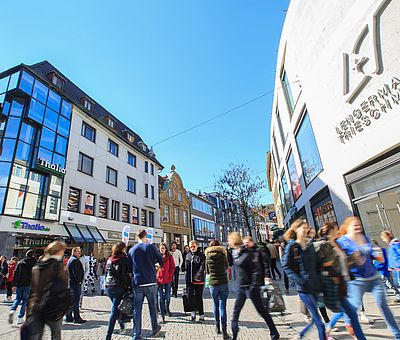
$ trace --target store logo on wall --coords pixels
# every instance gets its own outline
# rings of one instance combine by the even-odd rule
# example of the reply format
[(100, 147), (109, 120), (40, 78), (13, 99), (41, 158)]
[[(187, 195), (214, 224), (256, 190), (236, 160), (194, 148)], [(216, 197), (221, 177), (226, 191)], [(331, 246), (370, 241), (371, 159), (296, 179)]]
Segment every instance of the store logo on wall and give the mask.
[(36, 163), (38, 167), (40, 167), (44, 169), (49, 170), (56, 173), (61, 175), (65, 175), (66, 173), (66, 169), (61, 167), (57, 164), (57, 165), (49, 163), (49, 162), (41, 158), (38, 158)]
[(351, 104), (375, 75), (380, 75), (383, 71), (383, 64), (381, 46), (380, 17), (388, 6), (392, 0), (381, 0), (371, 19), (371, 23), (366, 24), (357, 37), (352, 50), (350, 53), (343, 53), (343, 93), (347, 102)]
[(20, 229), (38, 231), (50, 231), (50, 228), (42, 225), (38, 223), (34, 224), (30, 224), (30, 223), (19, 220), (18, 220), (13, 223), (13, 228), (16, 229)]

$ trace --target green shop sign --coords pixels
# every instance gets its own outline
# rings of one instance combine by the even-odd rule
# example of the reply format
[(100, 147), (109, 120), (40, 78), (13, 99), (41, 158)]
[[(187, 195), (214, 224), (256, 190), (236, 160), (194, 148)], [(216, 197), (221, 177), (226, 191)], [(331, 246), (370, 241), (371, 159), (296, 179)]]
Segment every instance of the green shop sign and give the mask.
[(50, 228), (42, 225), (38, 223), (34, 224), (30, 224), (30, 223), (19, 220), (18, 220), (13, 223), (13, 228), (16, 229), (20, 229), (38, 231), (50, 231)]

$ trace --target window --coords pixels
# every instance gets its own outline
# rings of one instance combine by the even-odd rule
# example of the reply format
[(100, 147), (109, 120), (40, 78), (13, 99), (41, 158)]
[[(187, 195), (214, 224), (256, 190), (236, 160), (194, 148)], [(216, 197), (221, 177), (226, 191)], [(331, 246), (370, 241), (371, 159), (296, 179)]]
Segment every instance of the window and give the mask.
[(60, 89), (62, 89), (64, 84), (64, 80), (59, 76), (55, 73), (53, 72), (49, 74), (49, 77), (51, 81), (54, 85)]
[(164, 215), (162, 219), (163, 222), (169, 222), (169, 207), (168, 205), (164, 205)]
[(277, 161), (277, 165), (279, 168), (280, 161), (280, 157), (277, 144), (276, 139), (274, 134), (273, 133), (272, 140), (273, 138), (273, 143), (275, 148), (276, 158), (275, 160)]
[(127, 191), (131, 192), (132, 193), (136, 193), (136, 180), (130, 177), (127, 177)]
[(293, 152), (291, 152), (288, 159), (287, 165), (289, 174), (289, 178), (291, 185), (292, 192), (294, 200), (295, 202), (299, 198), (302, 192), (301, 190), (300, 181), (295, 163), (294, 159)]
[(127, 131), (125, 134), (126, 137), (129, 142), (132, 143), (135, 141), (134, 135), (133, 135), (129, 132)]
[(95, 143), (96, 135), (96, 130), (92, 127), (91, 126), (84, 122), (82, 122), (82, 128), (81, 135), (83, 136), (94, 143)]
[(179, 223), (179, 208), (175, 207), (174, 208), (174, 224), (178, 225)]
[(112, 118), (108, 117), (107, 116), (106, 122), (107, 120), (107, 125), (112, 128), (114, 128), (114, 120)]
[(212, 212), (210, 204), (208, 204), (199, 199), (198, 200), (195, 196), (194, 198), (193, 196), (192, 201), (193, 208), (199, 211), (203, 212), (207, 214), (212, 215)]
[(118, 174), (117, 171), (109, 167), (107, 167), (106, 170), (106, 182), (112, 185), (117, 186), (117, 178)]
[(148, 173), (149, 171), (149, 165), (148, 161), (145, 161), (145, 173)]
[(171, 188), (168, 188), (168, 197), (171, 198), (173, 197), (173, 192)]
[(93, 103), (88, 99), (89, 98), (83, 97), (81, 100), (82, 105), (89, 111), (91, 111), (93, 107)]
[(288, 79), (286, 71), (284, 70), (282, 74), (281, 80), (284, 94), (288, 108), (289, 112), (290, 119), (291, 118), (294, 110), (294, 102), (291, 90), (290, 85), (289, 79)]
[(304, 177), (306, 185), (310, 184), (311, 182), (323, 169), (318, 149), (308, 113), (306, 112), (302, 122), (298, 131), (295, 137), (303, 170)]
[(102, 197), (100, 197), (99, 202), (99, 209), (98, 216), (102, 218), (107, 218), (108, 216), (108, 198)]
[(122, 214), (121, 218), (122, 222), (129, 223), (129, 216), (130, 206), (126, 204), (122, 204)]
[(117, 157), (118, 157), (118, 147), (120, 147), (116, 143), (109, 139), (108, 142), (108, 152), (109, 152)]
[(281, 119), (280, 114), (278, 109), (276, 112), (276, 115), (278, 126), (280, 136), (283, 148), (284, 148), (285, 142), (286, 142), (286, 138), (284, 133)]
[(285, 203), (284, 196), (282, 188), (282, 185), (280, 185), (279, 188), (280, 199), (281, 205), (281, 209), (283, 213), (283, 216), (286, 216), (287, 212)]
[(141, 209), (141, 225), (143, 226), (147, 226), (147, 211), (143, 209)]
[[(23, 91), (29, 95), (31, 95), (34, 82), (34, 78), (29, 74), (27, 72), (23, 71), (21, 76), (19, 88)], [(0, 91), (0, 92), (4, 92), (2, 91)]]
[(291, 207), (291, 203), (290, 194), (287, 183), (286, 175), (284, 171), (281, 180), (282, 187), (283, 191), (284, 198), (284, 202), (286, 209), (287, 213), (289, 211)]
[(149, 197), (148, 192), (148, 188), (149, 190), (148, 185), (149, 184), (145, 184), (145, 198), (148, 198)]
[(79, 155), (78, 166), (78, 170), (82, 172), (91, 176), (93, 175), (93, 162), (94, 162), (93, 158), (90, 157), (80, 152)]
[(128, 153), (128, 164), (129, 164), (134, 167), (136, 167), (136, 156), (133, 154), (129, 152)]
[(187, 211), (184, 210), (183, 213), (183, 224), (184, 226), (188, 226), (188, 215)]
[(138, 225), (139, 223), (139, 209), (136, 207), (132, 207), (132, 224)]
[(151, 186), (151, 199), (155, 199), (155, 190), (154, 186)]
[(120, 216), (120, 203), (118, 201), (112, 200), (111, 213), (111, 219), (114, 220), (119, 221)]
[(154, 164), (151, 163), (150, 166), (150, 171), (151, 175), (154, 175)]
[(94, 215), (95, 197), (95, 195), (88, 192), (86, 192), (84, 203), (84, 214), (90, 215)]
[(180, 192), (178, 192), (178, 201), (180, 201), (181, 203), (182, 199), (182, 193)]
[(80, 200), (81, 190), (71, 187), (70, 186), (68, 200), (68, 205), (67, 207), (68, 211), (76, 212), (80, 212)]
[(149, 227), (154, 227), (154, 212), (149, 211)]

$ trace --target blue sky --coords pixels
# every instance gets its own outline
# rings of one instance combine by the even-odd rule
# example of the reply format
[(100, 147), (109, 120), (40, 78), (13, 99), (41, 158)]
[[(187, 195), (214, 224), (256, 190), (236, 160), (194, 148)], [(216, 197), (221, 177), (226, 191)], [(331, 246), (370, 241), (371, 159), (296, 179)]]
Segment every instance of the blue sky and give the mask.
[[(72, 1), (8, 2), (3, 5), (2, 28), (2, 52), (0, 56), (0, 71), (21, 63), (32, 64), (46, 59), (96, 100), (140, 135), (149, 146), (169, 136), (243, 103), (273, 88), (278, 45), (287, 7), (290, 0), (266, 0), (238, 1), (220, 0), (184, 1)], [(199, 190), (212, 190), (215, 179), (229, 163), (245, 162), (265, 180), (265, 154), (269, 147), (269, 124), (273, 96), (269, 95), (230, 114), (155, 147), (157, 157), (165, 167), (164, 174), (174, 163), (187, 189), (195, 192)], [(271, 194), (264, 190), (262, 202), (272, 202)]]

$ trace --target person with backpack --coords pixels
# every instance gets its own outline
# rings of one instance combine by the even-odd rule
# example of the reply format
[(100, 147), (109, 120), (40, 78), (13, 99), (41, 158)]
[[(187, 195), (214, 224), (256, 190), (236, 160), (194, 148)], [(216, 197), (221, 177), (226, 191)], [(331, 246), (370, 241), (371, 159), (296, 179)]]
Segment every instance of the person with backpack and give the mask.
[(236, 297), (231, 324), (233, 336), (233, 340), (236, 340), (239, 332), (239, 325), (238, 325), (240, 313), (248, 296), (251, 300), (260, 316), (264, 319), (267, 324), (270, 331), (271, 340), (278, 340), (280, 336), (278, 331), (271, 316), (263, 304), (260, 291), (260, 288), (264, 283), (266, 277), (269, 282), (270, 278), (269, 267), (265, 266), (266, 261), (264, 252), (257, 249), (251, 237), (246, 237), (243, 241), (239, 233), (235, 232), (229, 234), (228, 239), (229, 247), (233, 249), (234, 266), (236, 275), (236, 285), (237, 283)]
[(34, 250), (30, 249), (26, 253), (26, 257), (19, 261), (15, 270), (14, 275), (13, 286), (16, 286), (16, 297), (13, 304), (10, 309), (8, 320), (9, 324), (13, 324), (14, 319), (14, 315), (19, 305), (21, 304), (20, 312), (19, 312), (17, 320), (17, 324), (22, 324), (25, 313), (26, 306), (29, 294), (32, 276), (32, 269), (36, 262), (36, 258), (34, 256)]
[(290, 280), (295, 282), (300, 299), (304, 304), (306, 308), (312, 317), (311, 322), (299, 333), (299, 338), (303, 338), (314, 323), (317, 327), (320, 340), (326, 340), (325, 326), (318, 311), (317, 298), (322, 291), (321, 282), (321, 278), (317, 255), (312, 241), (307, 237), (308, 231), (308, 223), (304, 220), (298, 218), (291, 226), (284, 235), (287, 244), (284, 250), (282, 265), (285, 272)]
[(157, 277), (158, 291), (158, 303), (159, 309), (163, 322), (165, 323), (165, 315), (171, 316), (170, 307), (170, 303), (171, 289), (176, 271), (176, 267), (174, 257), (168, 250), (166, 243), (160, 243), (159, 248), (160, 252), (163, 258), (163, 266), (158, 266), (156, 277)]
[(218, 240), (213, 240), (209, 243), (209, 247), (205, 249), (206, 263), (206, 272), (209, 276), (209, 287), (211, 296), (213, 300), (214, 314), (216, 325), (216, 330), (217, 334), (221, 334), (221, 326), (222, 328), (223, 339), (229, 339), (230, 337), (227, 331), (227, 310), (226, 312), (227, 299), (229, 295), (229, 290), (227, 274), (228, 264), (226, 249), (222, 246)]
[(7, 290), (6, 295), (6, 299), (3, 301), (6, 303), (12, 303), (12, 291), (13, 285), (14, 275), (18, 260), (17, 257), (12, 257), (8, 264), (8, 272), (6, 282), (6, 286)]
[[(106, 340), (110, 340), (112, 336), (117, 319), (121, 320), (118, 308), (124, 295), (129, 294), (131, 290), (130, 285), (129, 261), (126, 252), (126, 246), (124, 242), (117, 242), (112, 247), (112, 254), (108, 259), (106, 265), (106, 276), (105, 280), (106, 292), (112, 303), (112, 307), (108, 323)], [(126, 330), (123, 322), (119, 322), (120, 326), (120, 334), (125, 334)]]
[(64, 269), (63, 260), (63, 256), (66, 249), (66, 245), (59, 241), (54, 241), (47, 246), (42, 257), (38, 261), (32, 269), (32, 278), (30, 292), (27, 304), (27, 318), (24, 324), (21, 328), (21, 339), (38, 340), (42, 339), (45, 324), (50, 327), (52, 340), (61, 340), (62, 320), (63, 316), (68, 312), (69, 306), (72, 302), (72, 297), (68, 289), (67, 280), (67, 274)]
[(386, 230), (381, 232), (381, 240), (388, 244), (388, 269), (392, 275), (392, 280), (389, 275), (389, 280), (392, 281), (394, 286), (396, 287), (397, 291), (395, 291), (396, 295), (396, 301), (400, 303), (400, 295), (399, 291), (400, 287), (400, 241), (398, 238), (394, 238), (393, 234), (389, 231)]

